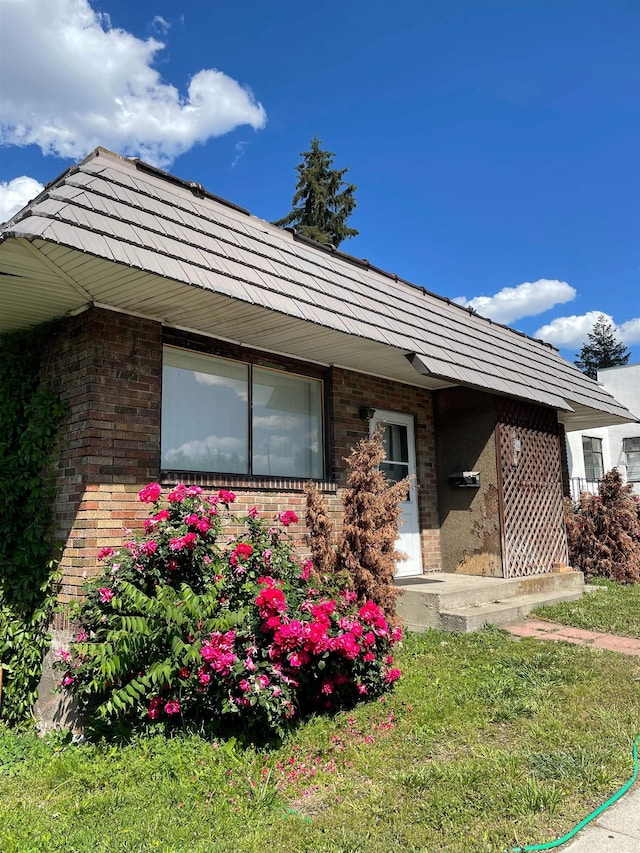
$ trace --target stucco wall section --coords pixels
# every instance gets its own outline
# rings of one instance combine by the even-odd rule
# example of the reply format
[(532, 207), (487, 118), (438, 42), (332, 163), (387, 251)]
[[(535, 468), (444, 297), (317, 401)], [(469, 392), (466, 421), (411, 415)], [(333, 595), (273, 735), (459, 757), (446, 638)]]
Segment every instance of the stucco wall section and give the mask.
[[(493, 396), (468, 389), (457, 388), (440, 390), (434, 394), (435, 426), (437, 438), (437, 459), (440, 527), (443, 571), (501, 577), (503, 573), (498, 496), (498, 480), (495, 438), (495, 414)], [(453, 487), (448, 484), (449, 474), (463, 471), (480, 471), (480, 488)]]

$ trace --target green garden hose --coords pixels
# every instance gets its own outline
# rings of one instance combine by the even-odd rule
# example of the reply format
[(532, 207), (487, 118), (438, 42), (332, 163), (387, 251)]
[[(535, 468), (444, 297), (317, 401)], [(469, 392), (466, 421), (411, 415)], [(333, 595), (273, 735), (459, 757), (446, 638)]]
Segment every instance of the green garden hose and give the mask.
[(562, 837), (553, 841), (546, 843), (514, 847), (504, 853), (526, 853), (529, 851), (537, 851), (548, 850), (560, 846), (568, 841), (590, 822), (601, 814), (627, 792), (634, 783), (638, 777), (639, 768), (638, 761), (638, 745), (640, 742), (640, 734), (638, 734), (634, 740), (632, 753), (634, 768), (631, 778), (608, 800), (579, 823), (568, 833)]

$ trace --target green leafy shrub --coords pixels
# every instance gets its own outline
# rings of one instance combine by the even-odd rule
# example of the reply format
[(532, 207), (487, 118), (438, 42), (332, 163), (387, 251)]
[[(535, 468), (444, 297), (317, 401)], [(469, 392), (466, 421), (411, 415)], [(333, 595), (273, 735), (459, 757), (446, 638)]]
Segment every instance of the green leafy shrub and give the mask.
[(13, 725), (30, 718), (42, 669), (42, 662), (49, 644), (47, 629), (55, 605), (57, 575), (52, 530), (53, 483), (48, 470), (58, 431), (66, 412), (66, 407), (44, 381), (41, 370), (43, 343), (51, 337), (52, 327), (40, 327), (34, 330), (0, 336), (0, 493), (2, 497), (0, 516), (0, 663), (4, 669), (2, 700), (0, 707), (0, 719)]
[(242, 732), (251, 736), (282, 735), (294, 720), (313, 711), (335, 710), (387, 691), (399, 675), (390, 653), (392, 644), (400, 639), (400, 631), (390, 629), (379, 607), (372, 602), (360, 603), (338, 574), (330, 578), (331, 586), (319, 584), (310, 562), (299, 562), (285, 528), (298, 520), (293, 511), (279, 512), (274, 523), (260, 518), (256, 507), (243, 519), (244, 533), (221, 544), (235, 494), (224, 490), (207, 497), (199, 487), (176, 486), (162, 503), (160, 485), (151, 483), (139, 493), (139, 499), (154, 505), (143, 534), (116, 551), (106, 547), (98, 554), (106, 571), (87, 586), (87, 599), (78, 609), (79, 630), (70, 650), (57, 652), (63, 687), (76, 697), (88, 718), (114, 729), (198, 727), (213, 733)]

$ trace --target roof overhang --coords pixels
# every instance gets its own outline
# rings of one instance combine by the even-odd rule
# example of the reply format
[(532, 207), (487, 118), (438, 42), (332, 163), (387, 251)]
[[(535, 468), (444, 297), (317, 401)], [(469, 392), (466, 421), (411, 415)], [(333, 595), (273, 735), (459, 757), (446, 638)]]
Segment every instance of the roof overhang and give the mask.
[(437, 376), (444, 381), (448, 380), (457, 384), (487, 392), (521, 399), (555, 409), (558, 413), (558, 419), (564, 426), (566, 431), (581, 430), (635, 422), (635, 417), (626, 417), (586, 406), (577, 402), (568, 403), (564, 398), (531, 387), (529, 396), (524, 397), (516, 385), (505, 380), (503, 388), (495, 387), (495, 382), (488, 381), (484, 383), (477, 381), (483, 377), (481, 373), (468, 371), (466, 374), (460, 367), (451, 366), (417, 353), (407, 354), (407, 359), (414, 369), (421, 375)]
[(47, 321), (75, 314), (94, 306), (147, 318), (167, 326), (227, 340), (246, 347), (256, 348), (320, 364), (337, 366), (429, 389), (446, 387), (456, 383), (441, 377), (417, 374), (406, 359), (406, 350), (328, 328), (320, 324), (196, 286), (93, 256), (79, 250), (52, 245), (45, 241), (8, 238), (0, 242), (0, 277), (4, 307), (0, 317), (0, 332), (32, 327)]
[(96, 305), (265, 350), (323, 364), (331, 364), (433, 390), (457, 384), (554, 408), (569, 430), (635, 421), (634, 416), (607, 391), (563, 359), (553, 347), (486, 318), (359, 259), (284, 231), (209, 193), (202, 188), (147, 165), (99, 149), (61, 175), (0, 230), (0, 330), (25, 328)]

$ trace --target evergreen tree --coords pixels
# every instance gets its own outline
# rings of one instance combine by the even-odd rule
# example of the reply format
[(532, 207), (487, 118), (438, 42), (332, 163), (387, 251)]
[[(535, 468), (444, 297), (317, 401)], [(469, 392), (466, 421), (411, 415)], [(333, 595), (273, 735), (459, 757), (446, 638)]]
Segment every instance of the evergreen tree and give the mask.
[(304, 235), (322, 243), (330, 243), (337, 247), (344, 240), (358, 235), (358, 231), (346, 224), (356, 205), (354, 194), (357, 186), (346, 183), (343, 178), (348, 169), (332, 169), (334, 153), (321, 150), (321, 140), (315, 135), (309, 151), (300, 153), (304, 160), (295, 168), (300, 175), (292, 201), (293, 208), (290, 213), (273, 223), (281, 227), (292, 226)]
[(616, 340), (614, 333), (614, 328), (610, 321), (601, 313), (588, 336), (588, 342), (584, 344), (574, 363), (580, 370), (592, 378), (597, 380), (597, 372), (600, 369), (628, 364), (630, 353), (624, 343)]

